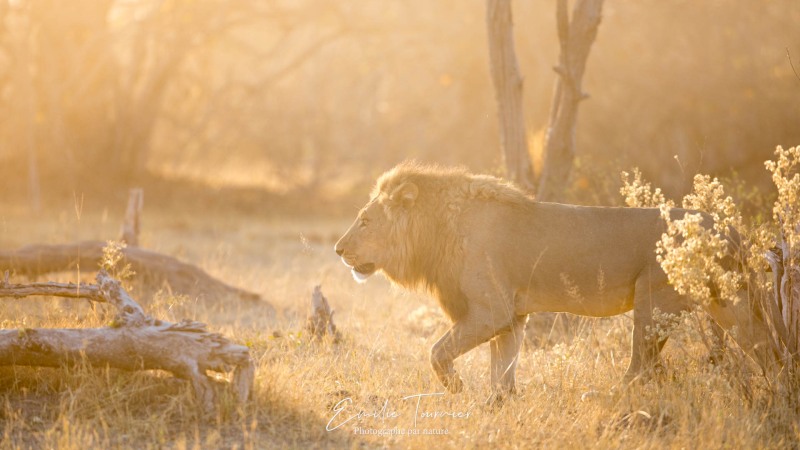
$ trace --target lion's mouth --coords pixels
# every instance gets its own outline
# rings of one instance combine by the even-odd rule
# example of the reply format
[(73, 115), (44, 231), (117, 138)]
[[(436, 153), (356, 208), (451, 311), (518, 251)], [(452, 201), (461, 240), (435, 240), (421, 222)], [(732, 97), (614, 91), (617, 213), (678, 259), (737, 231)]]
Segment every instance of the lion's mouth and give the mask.
[(374, 263), (357, 264), (353, 261), (348, 261), (348, 259), (342, 256), (342, 262), (350, 269), (353, 276), (358, 282), (363, 282), (369, 277), (376, 272), (377, 269)]
[(366, 264), (356, 265), (351, 268), (351, 272), (355, 280), (360, 283), (364, 283), (376, 270), (374, 263), (368, 263)]
[(359, 274), (368, 276), (374, 273), (376, 269), (375, 268), (375, 264), (371, 263), (367, 263), (367, 264), (356, 265), (351, 269), (355, 272), (359, 273)]

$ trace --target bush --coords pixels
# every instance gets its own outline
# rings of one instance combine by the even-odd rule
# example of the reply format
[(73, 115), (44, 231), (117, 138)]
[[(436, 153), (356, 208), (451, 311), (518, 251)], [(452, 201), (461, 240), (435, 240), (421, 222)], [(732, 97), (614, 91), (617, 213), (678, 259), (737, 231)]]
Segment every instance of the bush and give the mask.
[[(722, 182), (707, 175), (696, 175), (692, 192), (683, 198), (682, 207), (688, 210), (680, 217), (670, 213), (676, 205), (644, 180), (638, 170), (622, 174), (623, 186), (620, 191), (629, 207), (658, 207), (665, 222), (665, 231), (657, 245), (658, 261), (676, 290), (704, 309), (713, 308), (717, 305), (746, 303), (747, 319), (753, 321), (763, 320), (768, 330), (768, 346), (755, 359), (769, 379), (769, 385), (783, 392), (796, 386), (797, 352), (800, 327), (800, 218), (800, 172), (800, 146), (785, 150), (779, 146), (775, 152), (776, 159), (765, 163), (778, 193), (772, 212), (772, 221), (746, 220), (730, 195), (726, 195)], [(736, 340), (753, 343), (760, 336), (745, 327), (753, 325), (741, 323), (727, 329)], [(737, 320), (745, 317), (735, 313)], [(768, 359), (767, 353), (777, 357)]]

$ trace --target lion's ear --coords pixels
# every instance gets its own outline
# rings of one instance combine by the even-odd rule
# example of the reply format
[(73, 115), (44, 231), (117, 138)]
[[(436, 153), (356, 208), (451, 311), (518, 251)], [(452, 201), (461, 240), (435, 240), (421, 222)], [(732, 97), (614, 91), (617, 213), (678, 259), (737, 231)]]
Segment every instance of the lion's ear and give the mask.
[(415, 204), (419, 191), (417, 185), (411, 182), (405, 182), (398, 187), (391, 193), (390, 198), (392, 201), (400, 204), (405, 208), (411, 208)]

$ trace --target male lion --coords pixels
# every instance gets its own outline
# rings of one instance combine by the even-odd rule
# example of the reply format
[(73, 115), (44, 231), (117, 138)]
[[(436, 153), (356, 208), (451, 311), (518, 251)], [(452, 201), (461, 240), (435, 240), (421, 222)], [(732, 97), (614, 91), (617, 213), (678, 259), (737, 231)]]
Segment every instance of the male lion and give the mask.
[[(453, 367), (454, 359), (490, 339), (492, 399), (498, 400), (515, 390), (515, 367), (528, 313), (536, 312), (563, 312), (596, 317), (607, 317), (634, 310), (632, 356), (624, 380), (637, 378), (656, 363), (666, 338), (650, 335), (654, 324), (653, 309), (670, 314), (688, 309), (692, 304), (671, 287), (655, 256), (655, 245), (666, 228), (657, 208), (586, 207), (535, 201), (512, 184), (490, 176), (471, 174), (461, 169), (445, 169), (406, 162), (381, 175), (369, 201), (334, 248), (360, 282), (380, 270), (392, 281), (407, 288), (422, 288), (433, 294), (454, 324), (431, 349), (431, 364), (438, 378), (452, 394), (461, 391), (463, 384)], [(767, 332), (762, 319), (745, 299), (735, 304), (714, 300), (706, 310), (726, 330), (737, 324), (737, 340), (762, 364), (768, 359)], [(673, 217), (683, 217), (685, 210), (673, 209)], [(734, 264), (731, 255), (723, 263)]]

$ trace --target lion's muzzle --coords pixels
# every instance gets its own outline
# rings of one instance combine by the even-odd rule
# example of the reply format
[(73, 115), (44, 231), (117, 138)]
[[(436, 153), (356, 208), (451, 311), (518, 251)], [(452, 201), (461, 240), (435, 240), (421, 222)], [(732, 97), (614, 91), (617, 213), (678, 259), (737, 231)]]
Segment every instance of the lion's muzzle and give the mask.
[(354, 261), (349, 261), (345, 254), (341, 258), (344, 265), (350, 268), (352, 274), (355, 280), (361, 283), (363, 282), (377, 271), (376, 265), (373, 263), (369, 263), (359, 264)]

